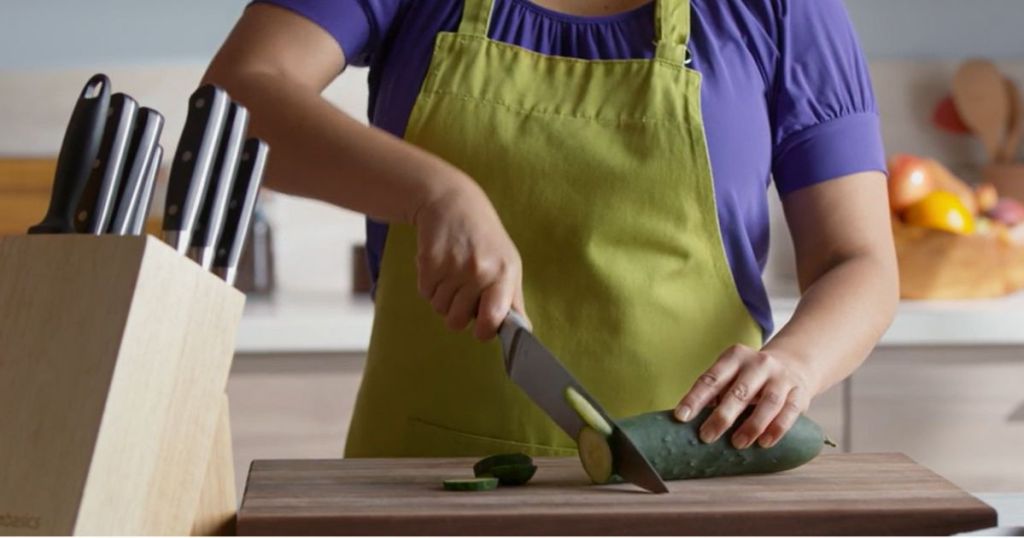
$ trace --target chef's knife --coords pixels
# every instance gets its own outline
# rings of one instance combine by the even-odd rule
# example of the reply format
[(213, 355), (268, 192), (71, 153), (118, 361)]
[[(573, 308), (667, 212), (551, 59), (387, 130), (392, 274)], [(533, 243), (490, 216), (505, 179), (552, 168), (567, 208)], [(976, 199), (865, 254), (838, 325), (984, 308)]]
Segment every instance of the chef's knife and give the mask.
[(506, 374), (572, 439), (576, 439), (584, 423), (579, 414), (566, 401), (566, 390), (570, 387), (592, 404), (594, 408), (614, 428), (610, 442), (618, 474), (627, 481), (653, 492), (666, 493), (668, 489), (654, 468), (629, 437), (573, 377), (550, 351), (545, 348), (534, 336), (521, 316), (511, 310), (499, 329), (505, 361)]
[(136, 101), (124, 93), (115, 93), (111, 98), (104, 129), (97, 157), (78, 203), (75, 222), (76, 232), (98, 235), (105, 232), (109, 221), (114, 194), (121, 176), (138, 107)]
[(116, 194), (108, 232), (115, 235), (127, 235), (130, 231), (140, 191), (146, 176), (154, 150), (158, 143), (164, 122), (163, 116), (154, 109), (142, 107), (136, 120), (123, 173)]
[(164, 216), (163, 229), (165, 241), (182, 254), (186, 254), (190, 244), (196, 217), (204, 196), (226, 117), (229, 99), (227, 93), (221, 88), (208, 84), (196, 90), (190, 98), (188, 115), (171, 165)]
[(95, 74), (85, 85), (73, 111), (67, 127), (58, 158), (50, 204), (43, 221), (27, 230), (30, 234), (53, 233), (74, 233), (75, 210), (98, 153), (110, 102), (110, 81), (104, 74)]
[(211, 176), (207, 186), (203, 204), (198, 214), (191, 240), (190, 257), (206, 269), (211, 269), (213, 261), (215, 248), (224, 225), (224, 215), (232, 185), (238, 169), (240, 156), (245, 139), (249, 116), (247, 109), (240, 104), (232, 102), (229, 107), (224, 131)]
[(154, 149), (149, 161), (149, 165), (141, 187), (132, 218), (132, 222), (129, 229), (129, 235), (143, 235), (145, 228), (145, 224), (149, 214), (155, 189), (155, 185), (163, 155), (163, 150), (162, 146), (158, 145)]
[(237, 175), (231, 190), (222, 232), (216, 248), (213, 267), (215, 272), (230, 285), (234, 284), (238, 265), (250, 226), (270, 147), (261, 139), (253, 138), (246, 141), (243, 148)]

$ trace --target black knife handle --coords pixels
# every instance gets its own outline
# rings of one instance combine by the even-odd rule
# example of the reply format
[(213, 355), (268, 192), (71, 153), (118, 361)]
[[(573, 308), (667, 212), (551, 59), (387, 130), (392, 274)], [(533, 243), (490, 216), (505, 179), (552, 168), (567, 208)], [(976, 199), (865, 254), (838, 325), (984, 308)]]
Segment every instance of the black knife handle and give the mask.
[(229, 100), (226, 91), (208, 83), (196, 90), (190, 98), (188, 115), (171, 166), (164, 215), (163, 230), (174, 248), (183, 253), (187, 250), (196, 217), (204, 195), (224, 125)]
[(110, 211), (114, 194), (121, 176), (138, 107), (136, 101), (124, 93), (115, 93), (111, 97), (104, 129), (96, 161), (91, 171), (78, 204), (75, 219), (75, 230), (80, 233), (100, 234), (105, 232), (110, 218)]
[[(238, 170), (240, 158), (248, 126), (249, 116), (248, 110), (242, 105), (232, 102), (229, 108), (225, 131), (221, 138), (221, 141), (202, 207), (198, 215), (191, 241), (191, 246), (199, 251), (200, 256), (205, 256), (206, 249), (214, 247), (223, 228), (225, 210), (233, 183)], [(201, 264), (209, 268), (208, 259), (200, 259)]]
[(50, 233), (74, 233), (75, 212), (87, 179), (97, 156), (110, 102), (110, 81), (104, 74), (96, 74), (86, 83), (75, 106), (67, 127), (58, 158), (50, 204), (43, 221), (27, 230), (29, 234)]
[(224, 228), (217, 244), (213, 265), (216, 273), (222, 277), (229, 284), (233, 285), (236, 271), (251, 222), (257, 198), (262, 181), (269, 151), (269, 146), (259, 138), (248, 139), (243, 148), (237, 176), (232, 187), (225, 218)]
[(143, 107), (139, 112), (135, 123), (126, 161), (117, 190), (108, 232), (117, 235), (127, 235), (130, 230), (137, 200), (139, 199), (139, 191), (145, 178), (154, 149), (158, 144), (164, 122), (163, 116), (154, 109)]
[(154, 148), (142, 186), (139, 192), (139, 196), (133, 216), (129, 232), (130, 235), (140, 235), (144, 234), (146, 221), (150, 211), (155, 190), (155, 185), (163, 155), (163, 147), (159, 145)]

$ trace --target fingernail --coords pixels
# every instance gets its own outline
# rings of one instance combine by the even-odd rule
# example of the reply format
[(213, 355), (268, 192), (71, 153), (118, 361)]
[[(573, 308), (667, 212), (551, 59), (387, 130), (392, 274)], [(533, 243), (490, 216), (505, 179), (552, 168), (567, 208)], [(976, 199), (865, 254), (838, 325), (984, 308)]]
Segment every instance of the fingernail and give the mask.
[(749, 438), (743, 435), (738, 435), (733, 438), (733, 444), (735, 448), (742, 449), (747, 448), (749, 442)]
[(710, 428), (701, 427), (700, 432), (700, 439), (705, 443), (710, 443), (715, 440), (711, 433)]
[(774, 442), (774, 438), (770, 435), (765, 435), (760, 438), (759, 444), (762, 448), (768, 448), (772, 446)]
[(676, 418), (682, 422), (686, 422), (690, 420), (692, 413), (690, 407), (684, 405), (677, 408), (676, 413)]

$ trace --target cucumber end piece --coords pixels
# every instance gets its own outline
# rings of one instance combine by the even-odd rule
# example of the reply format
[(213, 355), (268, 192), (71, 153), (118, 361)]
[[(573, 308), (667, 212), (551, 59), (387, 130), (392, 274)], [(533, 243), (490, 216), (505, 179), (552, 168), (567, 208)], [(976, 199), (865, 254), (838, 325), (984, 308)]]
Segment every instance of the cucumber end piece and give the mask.
[(613, 456), (607, 436), (588, 426), (584, 426), (580, 431), (577, 441), (579, 449), (579, 457), (586, 472), (594, 484), (606, 484), (611, 480), (613, 473)]
[(529, 482), (537, 471), (537, 465), (529, 464), (531, 465), (501, 465), (492, 467), (484, 474), (477, 476), (487, 476), (497, 478), (501, 486), (518, 486), (523, 485)]
[(568, 403), (586, 424), (598, 432), (608, 436), (612, 435), (612, 427), (587, 399), (571, 386), (565, 388), (565, 397)]
[(835, 441), (834, 441), (830, 438), (826, 436), (824, 439), (824, 444), (827, 446), (834, 448), (838, 446)]
[(488, 491), (496, 489), (499, 483), (498, 478), (488, 477), (476, 477), (478, 478), (456, 479), (443, 480), (443, 485), (444, 489), (450, 491)]
[(522, 453), (508, 453), (506, 454), (498, 454), (486, 457), (475, 463), (473, 467), (474, 475), (478, 477), (487, 475), (492, 468), (500, 466), (507, 466), (511, 465), (518, 466), (533, 466), (533, 460), (529, 455)]

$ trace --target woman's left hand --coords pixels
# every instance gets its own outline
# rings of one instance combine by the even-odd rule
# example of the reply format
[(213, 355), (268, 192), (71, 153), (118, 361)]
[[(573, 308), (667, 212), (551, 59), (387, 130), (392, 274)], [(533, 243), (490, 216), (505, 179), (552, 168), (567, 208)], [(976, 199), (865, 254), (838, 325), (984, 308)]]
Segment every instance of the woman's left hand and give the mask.
[(812, 373), (805, 364), (765, 350), (757, 350), (737, 344), (724, 351), (716, 361), (697, 381), (676, 407), (674, 416), (685, 423), (699, 414), (701, 410), (717, 401), (717, 406), (700, 427), (700, 439), (707, 443), (716, 441), (735, 423), (738, 416), (750, 405), (755, 405), (755, 409), (732, 435), (731, 442), (736, 448), (743, 449), (757, 443), (764, 447), (774, 446), (808, 408), (815, 389), (811, 384)]

